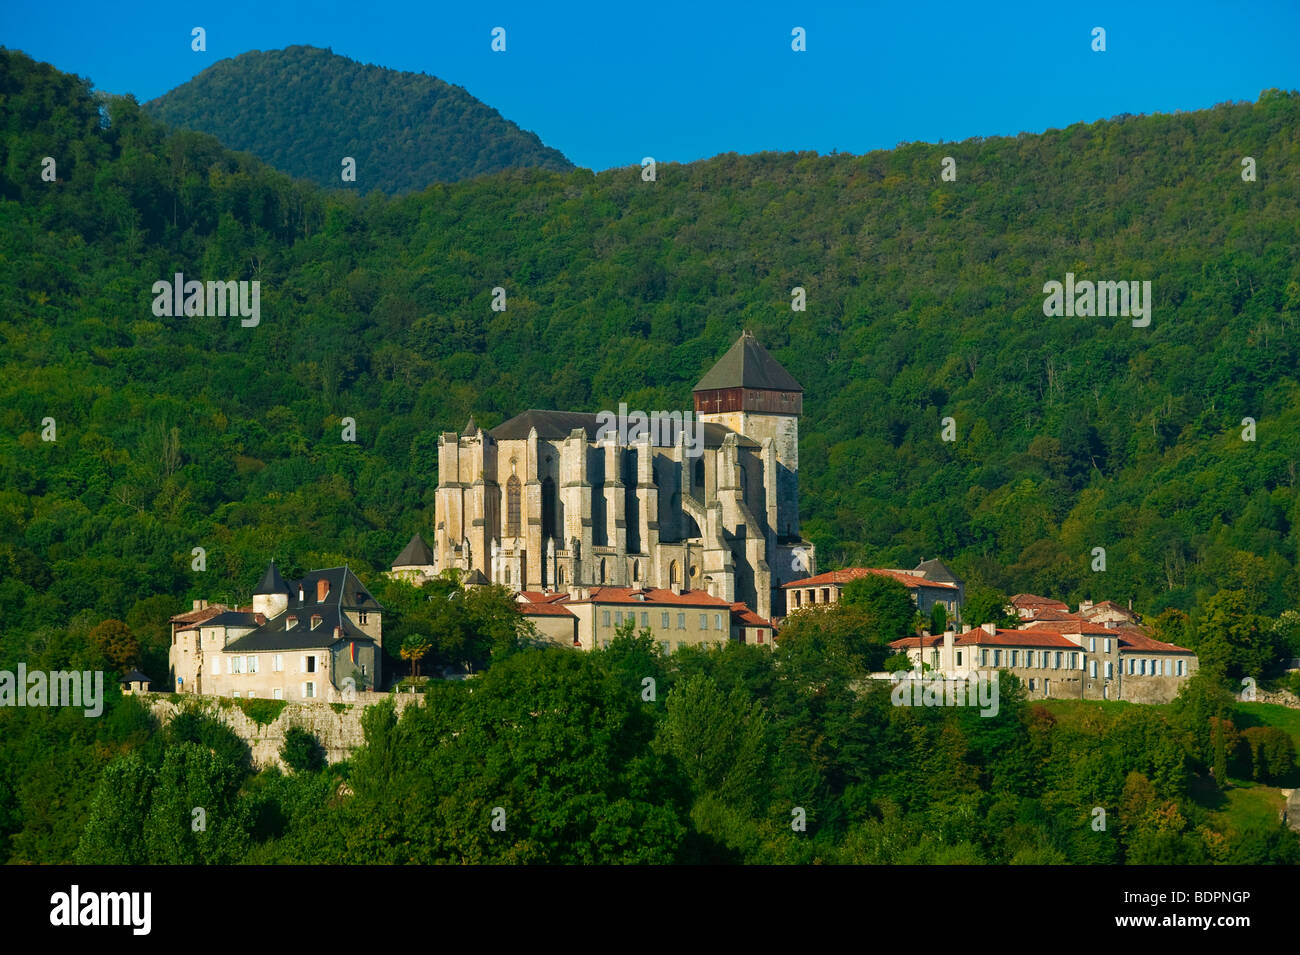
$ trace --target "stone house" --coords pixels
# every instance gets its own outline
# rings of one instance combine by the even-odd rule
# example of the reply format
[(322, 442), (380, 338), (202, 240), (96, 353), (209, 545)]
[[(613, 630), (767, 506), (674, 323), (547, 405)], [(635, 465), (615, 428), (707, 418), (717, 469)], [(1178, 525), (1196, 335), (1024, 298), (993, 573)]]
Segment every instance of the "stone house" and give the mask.
[[(849, 582), (869, 574), (888, 577), (901, 583), (908, 589), (921, 613), (928, 616), (935, 604), (943, 604), (949, 620), (958, 620), (964, 596), (964, 584), (937, 560), (924, 562), (913, 570), (870, 568), (845, 568), (795, 580), (782, 585), (787, 594), (786, 605), (791, 614), (806, 607), (836, 603), (840, 600), (844, 586)], [(926, 573), (937, 574), (932, 577)]]
[(347, 566), (314, 571), (295, 583), (285, 581), (272, 561), (255, 591), (251, 608), (235, 611), (222, 606), (199, 608), (173, 619), (173, 640), (169, 655), (176, 691), (206, 695), (279, 699), (296, 701), (352, 699), (356, 693), (382, 688), (382, 608)]

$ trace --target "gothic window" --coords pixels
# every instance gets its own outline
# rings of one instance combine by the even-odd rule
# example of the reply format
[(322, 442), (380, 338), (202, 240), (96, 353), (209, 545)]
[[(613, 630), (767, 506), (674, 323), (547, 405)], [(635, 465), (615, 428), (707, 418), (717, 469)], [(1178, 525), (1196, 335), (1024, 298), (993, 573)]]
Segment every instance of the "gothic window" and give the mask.
[(601, 558), (599, 566), (599, 581), (602, 585), (606, 582), (607, 568), (607, 563), (605, 558)]
[(557, 578), (559, 588), (563, 588), (566, 586), (567, 578), (566, 568), (562, 566), (558, 569)]
[(511, 475), (507, 483), (507, 522), (506, 537), (518, 537), (520, 533), (521, 491), (521, 484), (517, 476)]
[(705, 495), (705, 470), (703, 457), (695, 458), (693, 465), (693, 490), (696, 495), (702, 499)]
[(634, 582), (639, 582), (641, 578), (640, 575), (640, 569), (639, 560), (634, 560), (632, 571), (632, 578)]
[(542, 481), (542, 534), (543, 540), (553, 539), (556, 535), (556, 508), (557, 504), (554, 480), (548, 476)]
[(675, 560), (670, 563), (669, 574), (669, 579), (670, 585), (678, 584), (680, 581), (680, 575), (678, 563)]

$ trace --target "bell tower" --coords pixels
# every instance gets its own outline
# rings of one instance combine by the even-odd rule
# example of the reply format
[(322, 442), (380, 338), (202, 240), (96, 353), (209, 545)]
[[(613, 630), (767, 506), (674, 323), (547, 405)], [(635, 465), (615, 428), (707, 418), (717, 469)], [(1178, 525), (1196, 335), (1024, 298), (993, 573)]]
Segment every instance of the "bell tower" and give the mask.
[(728, 351), (698, 383), (693, 391), (695, 413), (699, 421), (723, 425), (762, 444), (770, 439), (775, 453), (776, 514), (773, 528), (781, 541), (800, 539), (798, 507), (798, 418), (802, 411), (802, 387), (757, 341), (749, 331), (745, 331)]

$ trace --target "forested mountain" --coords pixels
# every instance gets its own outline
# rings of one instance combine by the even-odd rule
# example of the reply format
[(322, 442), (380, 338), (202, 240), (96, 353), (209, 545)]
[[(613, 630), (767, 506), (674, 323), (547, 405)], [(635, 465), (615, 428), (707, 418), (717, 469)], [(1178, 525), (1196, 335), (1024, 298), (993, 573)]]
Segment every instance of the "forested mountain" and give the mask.
[[(533, 167), (566, 172), (574, 167), (558, 150), (545, 146), (536, 134), (522, 129), (460, 87), (422, 73), (403, 72), (357, 62), (322, 48), (294, 46), (281, 50), (255, 51), (217, 62), (190, 81), (145, 105), (146, 110), (172, 126), (212, 134), (231, 149), (248, 151), (281, 170), (327, 187), (397, 194), (421, 190), (434, 182), (452, 182), (509, 169)], [(356, 184), (342, 181), (343, 157), (356, 159)]]
[[(860, 560), (893, 567), (940, 554), (973, 584), (1190, 611), (1223, 586), (1246, 587), (1261, 614), (1296, 606), (1300, 391), (1296, 382), (1300, 301), (1300, 96), (1280, 92), (1198, 113), (1123, 118), (1046, 133), (849, 156), (766, 154), (660, 167), (653, 183), (636, 170), (512, 171), (393, 200), (321, 192), (192, 132), (163, 130), (127, 98), (100, 112), (87, 84), (11, 53), (3, 57), (2, 314), (3, 626), (62, 625), (80, 610), (121, 617), (146, 598), (248, 593), (272, 552), (293, 572), (328, 561), (383, 568), (415, 530), (432, 528), (437, 435), (474, 417), (488, 427), (523, 409), (686, 408), (697, 379), (748, 326), (806, 388), (800, 452), (803, 518), (826, 567)], [(1122, 318), (1045, 318), (1043, 285), (1070, 272), (1081, 278), (1152, 281), (1154, 307), (1148, 328)], [(179, 271), (191, 278), (261, 280), (261, 322), (153, 315), (151, 285)], [(957, 159), (957, 182), (939, 181), (942, 157)], [(357, 443), (340, 441), (341, 418), (357, 419)], [(207, 573), (190, 571), (193, 547), (207, 548)], [(791, 287), (807, 288), (807, 311), (791, 311)], [(57, 183), (40, 180), (44, 156), (57, 158)], [(1258, 181), (1241, 180), (1241, 156), (1256, 160)], [(495, 286), (508, 290), (507, 311), (490, 310)], [(1105, 573), (1091, 571), (1093, 547), (1106, 547)], [(57, 441), (41, 441), (43, 418), (56, 419)], [(1242, 441), (1244, 417), (1256, 420), (1256, 441)], [(955, 419), (956, 441), (941, 440), (946, 416)]]
[[(165, 673), (167, 618), (197, 597), (246, 601), (271, 555), (287, 576), (344, 562), (372, 582), (415, 531), (433, 528), (437, 435), (475, 418), (487, 428), (522, 409), (689, 408), (691, 386), (747, 326), (804, 386), (800, 505), (823, 562), (896, 566), (939, 555), (974, 585), (1127, 601), (1148, 615), (1172, 607), (1243, 652), (1297, 599), (1300, 255), (1300, 95), (1268, 91), (1258, 101), (1175, 115), (1128, 117), (1034, 135), (851, 155), (767, 154), (660, 167), (651, 183), (638, 170), (508, 171), (395, 199), (322, 191), (195, 132), (166, 130), (129, 98), (99, 102), (86, 81), (0, 50), (0, 668), (114, 665), (138, 638), (146, 672)], [(763, 647), (659, 656), (629, 637), (606, 654), (503, 650), (474, 697), (442, 685), (398, 724), (377, 711), (351, 770), (352, 803), (326, 775), (249, 776), (238, 743), (191, 719), (162, 736), (141, 708), (114, 695), (101, 721), (67, 710), (0, 709), (0, 860), (230, 861), (232, 845), (263, 861), (553, 861), (628, 860), (813, 861), (1295, 861), (1297, 845), (1265, 802), (1245, 830), (1214, 806), (1226, 778), (1295, 779), (1272, 733), (1206, 679), (1175, 707), (1071, 711), (1026, 705), (1009, 681), (999, 721), (967, 711), (914, 711), (853, 691), (844, 631), (786, 628), (779, 671)], [(154, 314), (152, 285), (180, 273), (190, 280), (259, 280), (261, 321)], [(1078, 279), (1152, 281), (1152, 319), (1045, 317), (1043, 283)], [(508, 845), (449, 844), (500, 791), (526, 807)], [(229, 812), (204, 846), (177, 812), (196, 791), (219, 793)], [(1090, 807), (1119, 805), (1122, 825), (1092, 838)], [(665, 706), (637, 703), (644, 673), (659, 673)], [(525, 746), (497, 734), (544, 711)], [(791, 835), (791, 805), (808, 809), (808, 840)], [(792, 287), (807, 289), (807, 311), (791, 311)], [(943, 157), (956, 159), (956, 182), (939, 179)], [(506, 312), (490, 309), (495, 286), (508, 290)], [(1256, 161), (1257, 181), (1242, 181), (1242, 157)], [(343, 418), (356, 419), (356, 442), (341, 440)]]

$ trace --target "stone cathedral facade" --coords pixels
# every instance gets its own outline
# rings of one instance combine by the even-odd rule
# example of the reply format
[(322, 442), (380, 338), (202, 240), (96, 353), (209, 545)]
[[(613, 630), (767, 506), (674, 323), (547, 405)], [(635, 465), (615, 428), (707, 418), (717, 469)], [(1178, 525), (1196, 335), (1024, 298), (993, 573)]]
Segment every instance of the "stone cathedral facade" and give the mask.
[(785, 614), (783, 584), (816, 573), (813, 547), (801, 538), (798, 508), (798, 420), (802, 410), (802, 387), (747, 331), (693, 389), (695, 420), (657, 434), (610, 436), (595, 413), (529, 410), (486, 432), (470, 421), (464, 431), (440, 436), (435, 538), (431, 553), (415, 538), (394, 567), (408, 562), (417, 574), (458, 568), (464, 581), (500, 583), (517, 591), (558, 591), (601, 586), (703, 591), (728, 602), (742, 601), (764, 618)]

